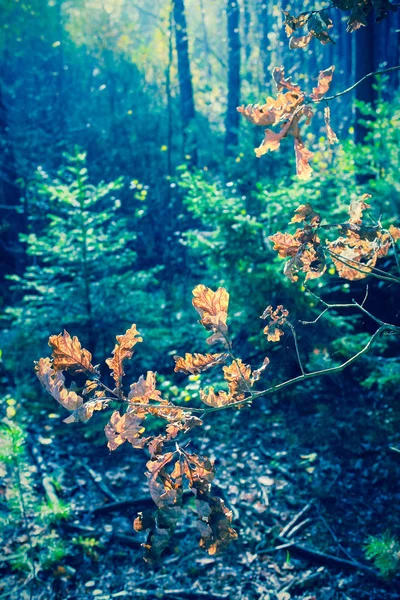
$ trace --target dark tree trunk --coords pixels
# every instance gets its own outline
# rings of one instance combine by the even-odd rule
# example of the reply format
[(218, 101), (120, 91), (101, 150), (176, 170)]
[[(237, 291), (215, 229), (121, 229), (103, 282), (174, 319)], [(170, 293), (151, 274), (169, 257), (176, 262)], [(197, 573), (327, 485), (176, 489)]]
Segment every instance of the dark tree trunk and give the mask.
[(227, 5), (227, 23), (228, 45), (228, 88), (227, 107), (225, 127), (225, 153), (232, 155), (234, 151), (234, 147), (238, 146), (239, 114), (236, 110), (240, 103), (240, 52), (241, 48), (239, 30), (239, 16), (240, 12), (239, 8), (238, 1), (228, 0)]
[(0, 210), (1, 220), (0, 230), (1, 246), (0, 273), (15, 273), (22, 274), (25, 256), (23, 247), (19, 240), (19, 233), (24, 232), (24, 216), (16, 209), (19, 208), (20, 191), (16, 183), (17, 177), (15, 159), (13, 146), (10, 140), (7, 113), (7, 109), (5, 103), (0, 83), (0, 147), (1, 151), (0, 168)]
[(269, 41), (268, 34), (270, 30), (269, 26), (268, 11), (268, 2), (261, 2), (260, 18), (261, 24), (261, 53), (263, 72), (263, 83), (267, 88), (270, 87), (271, 79), (271, 74), (269, 70), (270, 64), (270, 57), (268, 49)]
[(189, 155), (191, 164), (197, 164), (197, 145), (195, 132), (191, 130), (194, 124), (195, 114), (195, 109), (191, 70), (188, 43), (187, 26), (185, 12), (184, 0), (174, 0), (173, 5), (173, 13), (175, 25), (175, 33), (178, 64), (178, 75), (180, 91), (181, 109), (181, 114), (183, 129), (183, 150), (185, 155)]
[[(352, 33), (355, 50), (352, 55), (355, 59), (355, 81), (358, 81), (367, 74), (372, 72), (377, 69), (375, 57), (375, 48), (376, 44), (374, 22), (372, 13), (370, 13), (367, 25)], [(373, 79), (368, 78), (355, 88), (355, 100), (372, 104), (376, 99), (376, 94), (373, 85)], [(362, 115), (356, 106), (355, 113), (355, 139), (356, 143), (363, 143), (368, 130), (360, 121)]]

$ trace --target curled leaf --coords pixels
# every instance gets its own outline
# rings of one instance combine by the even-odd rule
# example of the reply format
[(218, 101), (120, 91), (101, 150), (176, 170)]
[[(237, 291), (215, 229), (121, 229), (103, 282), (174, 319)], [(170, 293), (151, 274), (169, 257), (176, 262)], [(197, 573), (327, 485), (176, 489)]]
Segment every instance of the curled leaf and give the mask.
[(178, 356), (174, 356), (175, 364), (174, 372), (182, 372), (186, 373), (197, 374), (225, 361), (228, 355), (224, 353), (201, 355), (203, 354), (190, 354), (186, 353), (184, 358)]
[(335, 68), (332, 64), (332, 66), (325, 70), (320, 71), (318, 78), (318, 83), (317, 87), (313, 88), (312, 94), (309, 96), (314, 100), (318, 100), (322, 99), (329, 89), (332, 79)]
[(113, 357), (106, 359), (106, 363), (112, 372), (117, 388), (121, 386), (122, 377), (124, 376), (123, 364), (124, 360), (132, 358), (133, 348), (138, 342), (142, 342), (142, 338), (136, 328), (134, 323), (131, 328), (127, 330), (125, 334), (116, 336), (117, 342), (113, 351)]
[(339, 141), (336, 135), (331, 126), (330, 121), (330, 109), (328, 106), (324, 108), (324, 119), (326, 128), (327, 136), (329, 143), (332, 144), (336, 143)]
[(314, 211), (311, 204), (307, 203), (299, 206), (294, 212), (294, 217), (291, 219), (290, 224), (306, 222), (313, 226), (319, 226), (321, 219), (320, 214)]
[(289, 314), (288, 310), (281, 305), (280, 305), (274, 310), (270, 304), (264, 311), (260, 318), (268, 321), (263, 331), (267, 336), (268, 341), (274, 342), (279, 341), (281, 336), (285, 333), (280, 329), (286, 322), (287, 317)]
[(40, 358), (35, 367), (36, 374), (40, 382), (45, 388), (56, 400), (61, 405), (68, 410), (73, 411), (79, 408), (83, 403), (83, 398), (78, 395), (73, 391), (69, 390), (65, 387), (65, 379), (63, 373), (54, 369), (50, 358)]

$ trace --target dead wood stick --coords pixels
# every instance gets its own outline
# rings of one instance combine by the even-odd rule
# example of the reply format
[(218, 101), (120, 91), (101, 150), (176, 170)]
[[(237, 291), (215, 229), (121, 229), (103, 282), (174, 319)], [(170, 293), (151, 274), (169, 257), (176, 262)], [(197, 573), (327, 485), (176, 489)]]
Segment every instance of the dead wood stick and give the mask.
[(329, 533), (331, 534), (332, 538), (337, 546), (342, 552), (345, 556), (351, 560), (353, 560), (351, 556), (340, 543), (336, 535), (331, 527), (327, 521), (321, 513), (319, 508), (317, 505), (317, 509), (319, 517)]
[(106, 495), (108, 498), (114, 502), (116, 502), (120, 499), (110, 490), (104, 481), (102, 476), (91, 468), (91, 467), (84, 462), (79, 460), (79, 464), (89, 473), (95, 483), (102, 493)]
[[(202, 591), (191, 589), (178, 589), (174, 590), (173, 589), (169, 590), (163, 590), (161, 598), (167, 598), (169, 597), (174, 598), (195, 599), (197, 598), (203, 600), (228, 600), (229, 596), (228, 594), (224, 594), (214, 593)], [(137, 588), (133, 590), (134, 596), (146, 598), (159, 598), (160, 596), (158, 590), (151, 591)]]
[(310, 522), (311, 522), (311, 519), (310, 518), (306, 518), (306, 519), (302, 521), (290, 529), (290, 530), (286, 537), (289, 538), (290, 538), (294, 535), (305, 525)]
[(288, 534), (288, 533), (298, 522), (305, 513), (313, 506), (313, 502), (310, 502), (298, 513), (295, 516), (282, 530), (279, 536), (277, 537), (281, 538), (285, 538)]
[(375, 570), (368, 566), (355, 560), (350, 560), (327, 554), (317, 550), (292, 542), (288, 542), (274, 548), (277, 550), (283, 549), (288, 550), (303, 556), (319, 564), (324, 564), (336, 566), (349, 569), (361, 570), (377, 578), (378, 574)]

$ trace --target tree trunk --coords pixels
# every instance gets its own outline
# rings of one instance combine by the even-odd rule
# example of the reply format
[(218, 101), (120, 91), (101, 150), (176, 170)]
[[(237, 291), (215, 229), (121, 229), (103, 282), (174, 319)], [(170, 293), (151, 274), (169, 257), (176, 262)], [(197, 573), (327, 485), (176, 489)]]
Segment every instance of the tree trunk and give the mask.
[(195, 133), (192, 129), (194, 124), (195, 114), (195, 109), (191, 70), (188, 43), (187, 26), (185, 12), (184, 0), (173, 0), (173, 13), (175, 25), (175, 30), (176, 46), (178, 62), (178, 75), (180, 92), (181, 108), (181, 114), (183, 129), (183, 150), (185, 156), (190, 156), (190, 160), (191, 164), (197, 164), (197, 145)]
[(25, 262), (25, 256), (23, 244), (19, 243), (19, 234), (25, 231), (25, 221), (23, 216), (17, 210), (20, 206), (19, 201), (20, 197), (20, 193), (16, 183), (17, 178), (14, 151), (9, 134), (7, 111), (3, 96), (0, 81), (0, 146), (1, 150), (0, 173), (0, 209), (1, 221), (0, 232), (1, 236), (0, 269), (0, 274), (11, 273), (23, 274)]
[(238, 2), (238, 0), (228, 0), (227, 5), (227, 22), (228, 44), (228, 91), (225, 133), (225, 153), (231, 156), (234, 152), (234, 147), (238, 145), (239, 115), (237, 108), (240, 103), (240, 51), (241, 49), (239, 31), (239, 16), (240, 12)]
[[(377, 66), (375, 63), (375, 45), (376, 45), (373, 15), (370, 13), (366, 27), (362, 27), (351, 34), (354, 38), (353, 55), (355, 59), (355, 81), (359, 81), (365, 75), (376, 70)], [(355, 88), (355, 100), (373, 104), (376, 99), (376, 94), (373, 85), (373, 80), (369, 78)], [(355, 111), (355, 139), (356, 143), (363, 143), (368, 130), (359, 122), (362, 117), (362, 115), (356, 106)]]

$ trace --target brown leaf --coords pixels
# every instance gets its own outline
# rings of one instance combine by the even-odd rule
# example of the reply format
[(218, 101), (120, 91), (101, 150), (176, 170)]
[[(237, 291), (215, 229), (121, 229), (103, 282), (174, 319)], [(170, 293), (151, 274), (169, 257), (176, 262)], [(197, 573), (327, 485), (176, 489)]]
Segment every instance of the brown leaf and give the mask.
[(134, 323), (131, 328), (127, 330), (125, 334), (116, 336), (117, 342), (114, 349), (112, 358), (106, 359), (106, 363), (112, 372), (117, 388), (119, 388), (121, 384), (122, 378), (125, 374), (123, 368), (123, 361), (132, 357), (133, 352), (133, 348), (138, 342), (142, 342), (142, 338), (136, 328)]
[(264, 138), (260, 146), (255, 149), (255, 153), (258, 159), (269, 151), (275, 151), (279, 149), (281, 140), (287, 136), (292, 123), (290, 120), (289, 122), (284, 125), (279, 132), (275, 132), (266, 128)]
[(45, 388), (62, 406), (68, 410), (73, 411), (79, 408), (83, 403), (83, 398), (78, 395), (73, 391), (68, 390), (65, 386), (65, 378), (61, 371), (56, 371), (53, 367), (52, 362), (50, 358), (40, 358), (35, 367), (36, 374), (40, 382)]
[(201, 354), (190, 354), (186, 353), (184, 358), (178, 356), (174, 356), (175, 364), (174, 372), (179, 372), (181, 371), (185, 373), (197, 374), (225, 361), (228, 356), (226, 353), (210, 354), (203, 355)]
[(71, 415), (64, 420), (65, 423), (80, 422), (85, 422), (89, 420), (92, 416), (95, 411), (100, 411), (108, 407), (108, 401), (103, 401), (99, 399), (97, 400), (91, 400), (85, 403), (81, 406), (76, 409)]
[(304, 48), (308, 46), (311, 41), (313, 37), (313, 33), (308, 33), (307, 35), (296, 37), (294, 36), (290, 38), (289, 44), (289, 48), (292, 49)]
[(298, 251), (303, 243), (294, 235), (286, 233), (277, 232), (277, 233), (268, 237), (274, 244), (273, 250), (277, 251), (279, 256), (282, 258), (286, 258), (290, 256), (294, 256)]
[(359, 280), (367, 277), (376, 263), (378, 256), (372, 244), (367, 240), (363, 240), (355, 233), (349, 231), (347, 238), (341, 237), (331, 242), (327, 242), (331, 257), (339, 276), (348, 280)]
[(264, 311), (260, 318), (269, 320), (263, 331), (267, 336), (267, 340), (274, 342), (279, 341), (281, 336), (285, 333), (280, 329), (286, 322), (287, 317), (289, 314), (288, 310), (281, 305), (280, 305), (274, 310), (270, 304)]
[(53, 367), (55, 371), (70, 370), (77, 372), (87, 371), (93, 373), (97, 372), (91, 363), (92, 357), (91, 353), (82, 347), (79, 340), (76, 336), (71, 338), (70, 334), (65, 329), (63, 334), (50, 336), (49, 341), (49, 345), (53, 350)]
[(311, 204), (307, 203), (299, 206), (294, 212), (295, 214), (293, 218), (291, 219), (290, 224), (300, 223), (305, 222), (309, 223), (311, 226), (319, 226), (321, 219), (320, 214), (314, 211)]
[(297, 84), (293, 84), (290, 77), (285, 80), (284, 71), (284, 66), (274, 68), (273, 73), (273, 78), (277, 86), (278, 92), (283, 89), (287, 89), (291, 91), (302, 95), (303, 94), (300, 88)]
[[(166, 466), (170, 463), (176, 454), (175, 452), (169, 452), (164, 455), (159, 456), (153, 460), (148, 461), (146, 465), (148, 470), (147, 474), (150, 493), (153, 500), (158, 507), (161, 508), (171, 503), (171, 494), (168, 496), (168, 492), (174, 491), (172, 482), (164, 470)], [(175, 496), (173, 493), (172, 495), (173, 499)]]
[(357, 198), (351, 202), (349, 210), (350, 220), (349, 218), (349, 223), (353, 225), (359, 225), (362, 223), (363, 213), (364, 211), (372, 207), (365, 201), (372, 197), (370, 194), (364, 194), (361, 198)]
[(192, 304), (199, 314), (201, 318), (200, 323), (208, 330), (212, 330), (214, 334), (207, 339), (207, 344), (212, 344), (220, 340), (225, 346), (229, 344), (226, 339), (228, 328), (226, 324), (229, 301), (229, 293), (223, 288), (218, 288), (216, 292), (201, 284), (194, 288)]
[(253, 384), (258, 381), (262, 375), (263, 371), (266, 369), (270, 362), (269, 358), (265, 357), (262, 365), (260, 368), (253, 371), (251, 379), (251, 385), (255, 385)]
[(236, 540), (238, 536), (236, 531), (231, 527), (232, 519), (232, 512), (224, 505), (224, 501), (218, 497), (210, 497), (209, 504), (211, 510), (206, 522), (207, 528), (200, 524), (200, 531), (202, 536), (200, 542), (200, 547), (204, 548), (210, 555), (214, 555), (218, 552), (225, 550), (229, 546), (232, 541)]
[(135, 402), (143, 404), (147, 404), (151, 400), (160, 401), (161, 392), (156, 389), (156, 375), (153, 371), (148, 371), (145, 379), (143, 375), (139, 378), (138, 382), (131, 384), (130, 391), (128, 395), (128, 400), (133, 407)]
[(295, 137), (294, 144), (295, 153), (296, 161), (296, 172), (300, 180), (306, 180), (310, 179), (312, 172), (309, 162), (313, 156), (313, 152), (309, 151), (304, 145), (302, 141)]
[(313, 88), (313, 93), (309, 96), (314, 100), (319, 100), (326, 94), (329, 89), (332, 79), (335, 68), (332, 64), (332, 66), (325, 70), (320, 71), (318, 78), (318, 83), (317, 87)]
[(284, 10), (283, 12), (285, 17), (284, 24), (287, 37), (290, 37), (294, 32), (300, 28), (304, 27), (307, 23), (310, 17), (310, 13), (306, 12), (302, 13), (296, 17), (291, 15), (289, 12)]
[(390, 225), (389, 230), (388, 230), (390, 234), (394, 241), (398, 241), (400, 238), (400, 228), (395, 227), (394, 225)]
[(327, 135), (328, 140), (330, 144), (338, 143), (338, 139), (330, 124), (330, 109), (327, 105), (324, 109), (324, 119), (326, 127)]
[(135, 448), (143, 448), (143, 447), (147, 440), (144, 438), (140, 438), (141, 433), (143, 433), (142, 420), (134, 414), (129, 412), (125, 413), (122, 417), (118, 411), (114, 411), (109, 422), (105, 427), (105, 434), (108, 440), (108, 448), (112, 451), (127, 441)]

